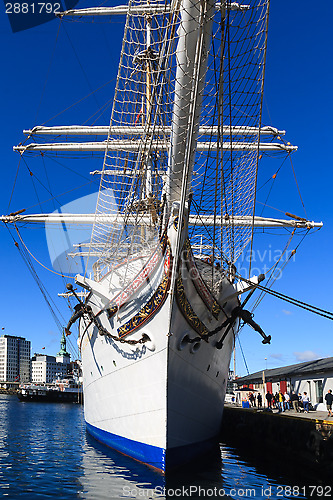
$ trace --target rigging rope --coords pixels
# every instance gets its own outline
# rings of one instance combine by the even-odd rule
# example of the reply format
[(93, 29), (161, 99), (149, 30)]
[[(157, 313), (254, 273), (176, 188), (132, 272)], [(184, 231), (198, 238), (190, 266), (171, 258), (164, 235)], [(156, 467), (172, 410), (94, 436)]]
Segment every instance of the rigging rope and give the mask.
[(25, 244), (17, 227), (15, 223), (14, 222), (14, 226), (16, 230), (16, 231), (21, 242), (28, 254), (40, 265), (45, 269), (54, 274), (60, 276), (64, 278), (73, 279), (73, 276), (69, 276), (61, 273), (57, 273), (57, 272), (47, 267), (38, 260), (30, 251)]
[(247, 372), (248, 376), (250, 374), (249, 370), (245, 357), (241, 344), (239, 334), (237, 337), (239, 345), (243, 359)]
[[(294, 249), (291, 253), (288, 259), (281, 268), (279, 268), (282, 272), (285, 268), (289, 262), (291, 258), (297, 251), (304, 239), (307, 235), (309, 231), (309, 229), (303, 236), (302, 238)], [(252, 308), (253, 312), (263, 299), (265, 295), (265, 291), (261, 291), (258, 298), (257, 299)], [(272, 278), (275, 271), (275, 269), (271, 268), (272, 271), (270, 276), (269, 277), (267, 282), (266, 287), (272, 287), (277, 278), (277, 277), (274, 278), (269, 285), (269, 283)], [(289, 240), (286, 245), (285, 250), (286, 251), (292, 239), (294, 231), (293, 231)], [(281, 261), (281, 258), (278, 260)]]
[[(268, 294), (269, 294), (294, 305), (319, 315), (327, 318), (333, 320), (333, 312), (328, 311), (299, 300), (286, 295), (280, 292), (275, 291), (259, 284), (254, 286)], [(248, 284), (253, 286), (252, 282), (240, 276), (236, 276), (241, 280)]]
[(17, 168), (13, 185), (11, 193), (8, 204), (7, 211), (9, 212), (10, 205), (13, 197), (14, 192), (16, 185), (18, 175), (22, 158), (22, 155), (20, 155), (20, 157)]
[(27, 206), (25, 210), (31, 209), (37, 206), (40, 206), (48, 202), (56, 200), (57, 201), (59, 200), (57, 199), (68, 194), (79, 189), (80, 189), (93, 183), (92, 179), (88, 182), (83, 184), (64, 192), (52, 197), (45, 200), (37, 204)]
[(35, 185), (34, 178), (38, 181), (43, 188), (54, 198), (51, 191), (40, 181), (38, 177), (36, 177), (29, 167), (22, 155), (21, 156), (29, 173), (33, 186), (38, 203), (39, 206), (42, 212), (41, 202), (38, 195), (37, 189)]
[(307, 218), (307, 215), (305, 207), (301, 194), (300, 190), (296, 176), (296, 174), (291, 157), (291, 156), (290, 152), (288, 155), (290, 160), (291, 165), (295, 180), (298, 192), (300, 199), (301, 202), (303, 207), (306, 218)]
[(50, 59), (44, 84), (40, 99), (36, 110), (35, 120), (34, 123), (36, 123), (42, 101), (46, 87), (51, 67), (55, 53), (56, 48), (58, 41), (61, 25), (61, 23), (59, 23), (55, 41), (52, 53)]
[(83, 101), (87, 99), (91, 96), (99, 91), (109, 84), (114, 81), (114, 77), (96, 89), (92, 91), (69, 106), (50, 118), (46, 121), (41, 124), (45, 125), (51, 121), (58, 117), (70, 109), (81, 103)]
[[(227, 52), (227, 76), (228, 82), (227, 82), (229, 98), (229, 116), (230, 138), (231, 151), (230, 152), (230, 178), (231, 200), (231, 215), (234, 217), (235, 213), (234, 176), (233, 149), (233, 137), (231, 129), (233, 123), (232, 118), (232, 99), (233, 95), (232, 88), (231, 65), (230, 30), (230, 6), (227, 10), (226, 30)], [(230, 259), (233, 263), (235, 259), (234, 236), (234, 226), (232, 223), (231, 228), (231, 235), (229, 236), (231, 244), (230, 253)], [(230, 0), (226, 3), (229, 4)], [(251, 267), (251, 261), (250, 264)]]
[[(68, 39), (81, 70), (85, 79), (89, 89), (90, 89), (91, 93), (94, 97), (94, 99), (98, 107), (101, 109), (101, 107), (97, 100), (96, 95), (96, 94), (92, 89), (90, 82), (78, 55), (77, 52), (67, 31), (64, 23), (61, 23)], [(61, 20), (62, 22), (62, 17)]]
[[(266, 285), (267, 288), (271, 288), (276, 280), (277, 280), (277, 275), (273, 276), (277, 268), (278, 269), (282, 272), (290, 260), (292, 256), (294, 256), (298, 247), (292, 251), (288, 259), (284, 264), (282, 267), (278, 268), (278, 265), (281, 261), (283, 256), (286, 252), (294, 236), (295, 230), (291, 233), (291, 235), (285, 247), (285, 248), (277, 262), (266, 272), (266, 276), (269, 272), (270, 273)], [(264, 297), (265, 294), (262, 290), (252, 309), (252, 311), (256, 308)], [(305, 236), (306, 235), (304, 235), (303, 240)]]
[[(14, 244), (20, 253), (31, 274), (36, 282), (50, 310), (55, 322), (57, 325), (60, 332), (62, 333), (62, 325), (60, 321), (55, 313), (54, 309), (55, 308), (57, 309), (59, 314), (62, 316), (60, 311), (58, 310), (49, 294), (42, 283), (37, 273), (27, 251), (26, 253), (14, 238), (9, 229), (7, 225), (6, 226), (13, 240)], [(54, 305), (52, 308), (51, 301)], [(61, 319), (65, 321), (64, 318)]]
[(264, 215), (263, 214), (263, 212), (266, 206), (267, 206), (267, 202), (269, 198), (275, 182), (277, 175), (285, 162), (287, 158), (287, 155), (283, 160), (280, 166), (269, 180), (264, 183), (257, 191), (257, 192), (263, 187), (272, 179), (272, 182), (268, 193), (265, 201), (263, 204), (262, 211), (261, 209), (260, 216)]
[[(46, 303), (57, 326), (60, 333), (63, 334), (63, 324), (65, 324), (65, 320), (61, 312), (54, 302), (52, 298), (46, 288), (43, 284), (36, 270), (30, 257), (30, 254), (27, 248), (22, 241), (23, 245), (24, 246), (20, 246), (13, 236), (7, 224), (6, 223), (6, 227), (13, 241), (15, 246), (18, 250), (25, 264), (29, 270), (39, 289)], [(73, 346), (73, 344), (69, 338), (68, 341), (71, 347), (72, 353), (77, 358), (77, 348)], [(63, 321), (61, 322), (58, 316), (59, 315)], [(56, 314), (55, 309), (58, 313), (58, 315)], [(19, 234), (20, 240), (21, 238)]]
[(256, 163), (255, 180), (255, 184), (253, 202), (253, 212), (251, 232), (250, 258), (248, 276), (250, 277), (251, 273), (252, 259), (253, 241), (254, 235), (254, 224), (256, 201), (257, 191), (258, 173), (260, 150), (259, 146), (261, 137), (262, 111), (263, 106), (264, 84), (266, 64), (267, 47), (268, 31), (268, 25), (270, 4), (270, 0), (268, 0), (267, 5), (266, 21), (265, 30), (265, 36), (263, 61), (263, 65), (261, 81), (261, 92), (260, 107), (258, 125), (259, 129), (258, 138), (258, 145)]

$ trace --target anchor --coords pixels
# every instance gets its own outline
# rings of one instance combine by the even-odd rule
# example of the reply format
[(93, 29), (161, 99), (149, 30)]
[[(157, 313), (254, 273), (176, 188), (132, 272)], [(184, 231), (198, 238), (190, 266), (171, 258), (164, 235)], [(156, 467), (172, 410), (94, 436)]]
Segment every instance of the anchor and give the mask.
[[(222, 348), (223, 342), (227, 335), (235, 320), (239, 317), (244, 323), (248, 324), (263, 337), (262, 344), (270, 344), (271, 336), (267, 336), (262, 329), (253, 319), (253, 315), (250, 311), (243, 309), (246, 304), (254, 293), (256, 289), (255, 287), (253, 290), (251, 290), (241, 305), (233, 309), (230, 317), (223, 323), (222, 327), (227, 326), (226, 330), (220, 340), (216, 342), (215, 346), (218, 350)], [(266, 276), (263, 274), (258, 275), (258, 284), (264, 280)]]
[(271, 336), (267, 336), (262, 329), (253, 319), (253, 314), (249, 311), (241, 308), (243, 306), (238, 306), (232, 310), (231, 317), (227, 319), (228, 326), (221, 339), (217, 341), (215, 346), (218, 350), (222, 348), (223, 342), (226, 337), (236, 318), (240, 318), (244, 323), (248, 324), (263, 337), (262, 344), (270, 344)]
[(66, 285), (67, 290), (71, 292), (78, 301), (78, 304), (75, 305), (73, 314), (72, 315), (66, 327), (65, 326), (65, 331), (66, 335), (70, 335), (71, 334), (70, 329), (73, 324), (80, 318), (82, 317), (85, 312), (89, 314), (89, 316), (91, 315), (92, 311), (91, 307), (89, 305), (87, 306), (86, 307), (80, 298), (76, 293), (71, 282)]

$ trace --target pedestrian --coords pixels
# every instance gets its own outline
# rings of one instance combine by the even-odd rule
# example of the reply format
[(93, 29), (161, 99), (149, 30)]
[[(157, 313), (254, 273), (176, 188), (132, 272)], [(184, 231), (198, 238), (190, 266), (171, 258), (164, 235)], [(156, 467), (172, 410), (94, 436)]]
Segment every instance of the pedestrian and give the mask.
[(333, 390), (329, 389), (327, 394), (325, 395), (325, 399), (327, 407), (328, 413), (328, 417), (332, 417), (333, 416), (332, 412), (333, 396), (332, 391)]
[(299, 405), (299, 398), (297, 394), (293, 391), (290, 397), (290, 400), (292, 404), (293, 408), (296, 412), (300, 412)]
[(286, 393), (285, 391), (284, 396), (284, 401), (285, 409), (288, 410), (290, 409), (290, 397), (287, 391)]
[(284, 412), (284, 396), (282, 392), (283, 391), (279, 391), (278, 398), (278, 402), (279, 412)]
[(307, 392), (304, 392), (302, 398), (303, 405), (304, 409), (304, 413), (308, 413), (309, 411), (309, 406), (310, 400), (307, 394)]
[(258, 393), (257, 398), (258, 407), (259, 409), (262, 405), (262, 397), (260, 393)]
[(266, 397), (267, 403), (268, 408), (271, 408), (272, 404), (273, 395), (268, 391), (267, 392), (267, 393), (265, 397)]
[(304, 406), (303, 404), (302, 397), (301, 393), (298, 393), (299, 407), (300, 411), (303, 410), (304, 410)]
[(252, 392), (249, 395), (249, 399), (251, 406), (256, 406), (255, 402), (255, 398)]

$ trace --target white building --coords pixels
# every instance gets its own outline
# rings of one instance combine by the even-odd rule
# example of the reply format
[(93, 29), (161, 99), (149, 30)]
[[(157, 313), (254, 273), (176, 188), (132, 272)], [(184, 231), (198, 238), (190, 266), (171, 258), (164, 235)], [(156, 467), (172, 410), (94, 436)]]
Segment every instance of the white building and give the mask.
[(37, 383), (51, 383), (58, 375), (59, 371), (63, 372), (63, 365), (59, 366), (54, 356), (45, 355), (39, 354), (35, 354), (32, 358), (31, 362), (32, 368), (32, 376), (31, 381)]
[(70, 354), (66, 350), (66, 339), (64, 333), (61, 340), (61, 348), (59, 352), (56, 357), (47, 355), (39, 354), (35, 354), (32, 358), (31, 362), (32, 370), (32, 376), (31, 380), (35, 383), (52, 383), (55, 379), (59, 378), (63, 378), (67, 373), (70, 363)]
[(9, 335), (4, 335), (0, 337), (0, 382), (29, 382), (31, 373), (30, 366), (30, 356), (31, 342), (22, 337), (18, 337)]
[[(287, 392), (295, 391), (297, 394), (307, 392), (313, 406), (323, 403), (324, 397), (328, 390), (333, 388), (333, 357), (329, 357), (300, 363), (283, 367), (261, 371), (236, 379), (237, 387), (245, 386), (258, 391), (263, 392), (268, 391), (275, 394), (278, 391)], [(265, 382), (265, 387), (263, 387), (263, 379)]]

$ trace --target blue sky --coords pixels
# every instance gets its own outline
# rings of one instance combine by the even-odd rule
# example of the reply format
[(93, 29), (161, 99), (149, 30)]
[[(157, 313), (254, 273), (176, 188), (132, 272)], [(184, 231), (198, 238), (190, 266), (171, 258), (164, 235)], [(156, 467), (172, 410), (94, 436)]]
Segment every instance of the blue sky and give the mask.
[[(122, 18), (114, 18), (112, 24), (91, 26), (87, 23), (67, 23), (58, 31), (59, 25), (57, 20), (29, 30), (13, 34), (3, 8), (0, 17), (0, 24), (2, 77), (0, 81), (2, 174), (0, 205), (2, 214), (34, 206), (30, 211), (39, 212), (38, 201), (49, 199), (48, 185), (62, 204), (69, 203), (77, 197), (87, 195), (94, 190), (88, 172), (100, 168), (101, 160), (78, 158), (71, 162), (60, 158), (58, 162), (28, 161), (33, 177), (22, 161), (11, 203), (8, 207), (19, 158), (11, 149), (23, 139), (22, 129), (43, 123), (99, 87), (104, 86), (98, 93), (50, 121), (49, 125), (81, 123), (88, 119), (100, 105), (110, 99), (114, 85), (122, 30)], [(328, 310), (332, 309), (331, 275), (332, 229), (331, 190), (333, 173), (330, 151), (333, 75), (331, 48), (333, 6), (329, 1), (319, 9), (308, 1), (271, 0), (270, 24), (265, 89), (264, 123), (287, 130), (286, 139), (299, 147), (292, 159), (309, 220), (324, 221), (324, 228), (306, 238), (298, 250), (295, 259), (284, 269), (282, 277), (274, 285), (274, 289)], [(263, 346), (259, 336), (247, 326), (241, 331), (240, 340), (250, 372), (293, 363), (316, 357), (333, 356), (331, 340), (333, 322), (267, 296), (255, 311), (255, 319), (272, 338), (271, 346)], [(2, 333), (24, 336), (32, 341), (32, 352), (57, 353), (60, 333), (41, 294), (18, 253), (6, 227), (0, 227), (2, 265), (1, 322)], [(281, 169), (268, 203), (277, 208), (303, 216), (303, 211), (288, 160)], [(64, 290), (65, 282), (35, 263), (38, 273), (67, 322), (70, 312), (64, 300), (56, 296)], [(26, 244), (43, 264), (50, 265), (44, 229), (34, 227), (22, 232)], [(260, 251), (281, 249), (286, 240), (279, 237), (262, 240), (258, 237), (255, 248)], [(282, 161), (274, 159), (271, 165), (265, 161), (265, 171), (260, 174), (259, 185), (271, 177)], [(237, 343), (237, 375), (247, 374)], [(96, 124), (107, 123), (109, 116), (107, 109)], [(41, 205), (46, 212), (55, 208), (51, 201)], [(265, 190), (258, 193), (258, 200), (264, 202), (267, 196)], [(260, 255), (257, 250), (255, 265), (260, 268)], [(59, 194), (78, 186), (82, 188), (63, 195)], [(76, 342), (72, 334), (73, 354)], [(81, 0), (79, 6), (89, 5)]]

